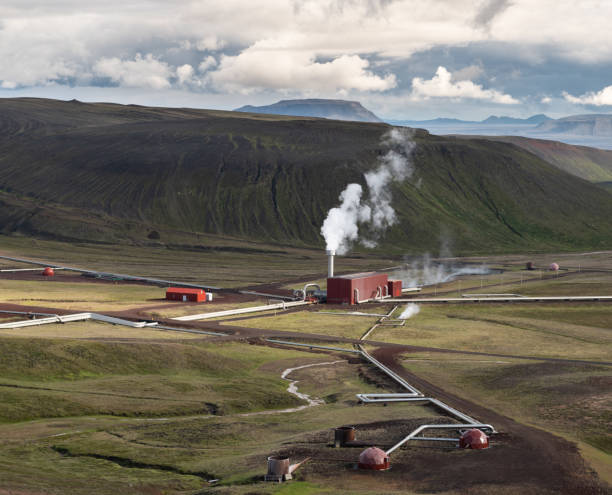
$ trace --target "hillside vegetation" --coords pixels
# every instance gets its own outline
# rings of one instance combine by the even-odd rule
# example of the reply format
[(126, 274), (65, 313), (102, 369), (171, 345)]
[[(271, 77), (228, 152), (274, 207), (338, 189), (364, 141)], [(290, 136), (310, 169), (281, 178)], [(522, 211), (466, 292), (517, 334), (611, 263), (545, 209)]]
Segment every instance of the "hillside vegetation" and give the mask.
[[(497, 136), (481, 137), (494, 141), (500, 141), (514, 144), (532, 153), (546, 161), (571, 174), (592, 182), (601, 182), (612, 181), (612, 150), (605, 150), (584, 146), (572, 145), (556, 141), (529, 138), (518, 136)], [(472, 140), (476, 136), (470, 136)]]
[[(323, 246), (319, 230), (328, 209), (336, 205), (340, 193), (349, 182), (365, 183), (363, 175), (385, 151), (380, 139), (389, 128), (386, 124), (345, 122), (317, 119), (202, 110), (153, 108), (34, 99), (0, 99), (0, 224), (2, 232), (101, 241), (146, 240), (151, 228), (209, 233), (285, 244)], [(438, 248), (441, 235), (452, 240), (455, 249), (459, 252), (596, 248), (610, 245), (612, 238), (612, 197), (603, 189), (571, 175), (514, 145), (483, 140), (433, 136), (423, 131), (416, 131), (415, 173), (409, 181), (394, 184), (392, 190), (398, 222), (383, 235), (382, 245), (388, 252), (424, 251)]]

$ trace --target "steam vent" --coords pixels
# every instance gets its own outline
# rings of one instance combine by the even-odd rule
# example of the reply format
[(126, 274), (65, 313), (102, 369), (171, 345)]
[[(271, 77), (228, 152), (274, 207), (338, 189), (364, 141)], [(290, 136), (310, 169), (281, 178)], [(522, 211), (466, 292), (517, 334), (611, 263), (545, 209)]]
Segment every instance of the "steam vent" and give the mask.
[(475, 449), (485, 449), (489, 447), (489, 439), (485, 433), (478, 429), (471, 429), (462, 434), (459, 443), (460, 448)]
[(370, 470), (385, 470), (389, 469), (389, 458), (384, 451), (376, 447), (369, 447), (360, 454), (358, 465), (359, 469)]
[(558, 271), (559, 269), (559, 265), (556, 263), (551, 263), (549, 266), (549, 270), (552, 271)]

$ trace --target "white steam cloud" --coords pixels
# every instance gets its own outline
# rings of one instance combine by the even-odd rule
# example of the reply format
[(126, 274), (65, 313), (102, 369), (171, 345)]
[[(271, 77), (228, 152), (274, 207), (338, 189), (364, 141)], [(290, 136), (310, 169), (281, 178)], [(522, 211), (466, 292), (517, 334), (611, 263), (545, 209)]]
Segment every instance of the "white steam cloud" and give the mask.
[(418, 304), (410, 303), (408, 304), (407, 304), (404, 310), (399, 317), (399, 319), (405, 320), (410, 318), (414, 316), (420, 312), (420, 307)]
[[(375, 233), (379, 233), (397, 221), (396, 215), (391, 203), (392, 197), (390, 187), (391, 182), (395, 180), (400, 181), (408, 179), (412, 174), (414, 169), (411, 160), (411, 155), (415, 145), (412, 138), (413, 130), (393, 127), (383, 138), (383, 144), (390, 149), (379, 160), (378, 167), (364, 175), (369, 194), (366, 200), (362, 199), (363, 189), (360, 184), (352, 183), (348, 185), (340, 195), (341, 206), (330, 209), (321, 229), (321, 233), (326, 241), (326, 249), (334, 250), (339, 254), (345, 254), (349, 249), (352, 243), (359, 240), (359, 225), (368, 225)], [(367, 247), (376, 247), (376, 242), (370, 239), (361, 239), (360, 242)]]
[(414, 261), (403, 269), (394, 272), (392, 278), (402, 280), (402, 287), (419, 287), (433, 285), (451, 281), (460, 276), (465, 275), (486, 275), (491, 273), (491, 269), (485, 265), (477, 266), (457, 266), (453, 264), (434, 262), (429, 255), (425, 255), (422, 259)]

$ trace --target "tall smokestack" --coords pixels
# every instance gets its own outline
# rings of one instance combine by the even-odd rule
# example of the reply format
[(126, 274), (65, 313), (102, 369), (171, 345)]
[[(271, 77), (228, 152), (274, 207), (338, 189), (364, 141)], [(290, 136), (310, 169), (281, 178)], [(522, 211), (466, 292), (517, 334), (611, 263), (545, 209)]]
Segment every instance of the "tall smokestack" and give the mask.
[(335, 250), (327, 250), (326, 253), (328, 256), (328, 278), (333, 278), (334, 274), (334, 257), (336, 253)]

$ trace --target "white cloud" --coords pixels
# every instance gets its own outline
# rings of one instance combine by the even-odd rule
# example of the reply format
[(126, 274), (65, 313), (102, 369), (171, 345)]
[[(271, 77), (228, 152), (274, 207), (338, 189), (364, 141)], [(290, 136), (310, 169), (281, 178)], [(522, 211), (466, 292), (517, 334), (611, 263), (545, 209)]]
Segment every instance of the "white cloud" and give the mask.
[(552, 98), (548, 96), (545, 96), (541, 98), (540, 102), (543, 104), (548, 104), (552, 102)]
[(203, 73), (207, 71), (211, 68), (216, 66), (217, 65), (217, 61), (214, 57), (209, 55), (199, 64), (198, 69), (200, 73)]
[(440, 66), (437, 70), (435, 75), (429, 80), (425, 80), (417, 77), (412, 79), (412, 89), (411, 98), (417, 101), (422, 99), (437, 98), (468, 99), (485, 100), (500, 104), (516, 104), (520, 102), (511, 96), (492, 89), (485, 89), (480, 85), (474, 83), (468, 80), (464, 80), (453, 82), (452, 74), (444, 67)]
[(196, 42), (196, 46), (198, 50), (203, 51), (216, 51), (220, 50), (225, 46), (225, 42), (219, 39), (214, 35), (210, 35)]
[(566, 92), (563, 92), (564, 99), (572, 103), (599, 106), (612, 106), (612, 85), (610, 85), (597, 92), (589, 92), (577, 97), (571, 95)]
[(484, 75), (485, 72), (482, 66), (474, 64), (455, 71), (452, 74), (452, 82), (460, 81), (471, 80), (477, 79)]
[(218, 69), (208, 74), (214, 87), (220, 90), (247, 93), (266, 89), (283, 90), (293, 90), (297, 88), (304, 91), (317, 91), (329, 93), (348, 90), (367, 91), (384, 91), (395, 87), (397, 83), (395, 76), (391, 74), (380, 76), (368, 70), (369, 62), (357, 55), (343, 55), (328, 61), (316, 61), (315, 54), (304, 50), (300, 51), (282, 50), (270, 47), (266, 44), (257, 44), (234, 56), (222, 56)]
[(192, 66), (188, 64), (185, 64), (177, 68), (176, 73), (178, 80), (179, 84), (184, 84), (189, 83), (192, 79), (194, 74), (194, 70)]
[[(167, 63), (157, 60), (149, 53), (144, 58), (139, 54), (132, 60), (122, 60), (116, 57), (110, 58), (102, 58), (94, 64), (93, 70), (96, 75), (108, 78), (122, 86), (131, 87), (143, 87), (155, 89), (165, 89), (171, 86), (169, 79), (172, 75), (172, 71)], [(183, 67), (183, 74), (189, 70)]]
[[(362, 99), (399, 86), (396, 95), (411, 88), (411, 55), (432, 49), (449, 50), (468, 66), (454, 72), (444, 91), (440, 77), (423, 81), (412, 97), (433, 99), (437, 93), (455, 93), (451, 98), (469, 101), (508, 103), (516, 102), (512, 96), (482, 86), (495, 86), (512, 74), (522, 77), (543, 62), (563, 71), (565, 60), (591, 65), (590, 71), (605, 72), (612, 62), (612, 31), (608, 25), (612, 15), (612, 1), (530, 0), (228, 0), (192, 0), (181, 2), (154, 0), (87, 2), (80, 0), (3, 0), (0, 4), (0, 84), (1, 88), (48, 87), (53, 84), (76, 86), (99, 84), (98, 76), (107, 77), (121, 86), (200, 91), (210, 87), (242, 93), (255, 92), (298, 95), (345, 95)], [(496, 74), (486, 58), (496, 58), (501, 49), (504, 60), (514, 59), (506, 74)], [(549, 87), (531, 87), (522, 91), (513, 89), (513, 94), (542, 95), (554, 91)], [(461, 57), (477, 50), (488, 71), (486, 84), (479, 61)], [(608, 101), (603, 92), (571, 97), (588, 101)], [(185, 65), (191, 66), (196, 74), (187, 75)], [(393, 74), (406, 74), (403, 84)], [(151, 59), (138, 57), (138, 53), (151, 54)], [(570, 103), (557, 98), (553, 103)], [(520, 79), (511, 87), (520, 88)], [(578, 90), (568, 87), (568, 91), (578, 94)]]

